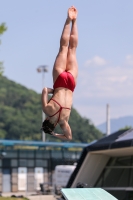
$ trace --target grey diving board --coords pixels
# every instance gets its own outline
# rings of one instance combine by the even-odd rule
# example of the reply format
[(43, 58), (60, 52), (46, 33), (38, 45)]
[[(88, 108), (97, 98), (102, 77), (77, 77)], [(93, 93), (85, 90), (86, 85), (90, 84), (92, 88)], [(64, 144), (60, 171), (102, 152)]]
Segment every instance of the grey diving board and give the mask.
[(118, 200), (106, 191), (100, 188), (65, 188), (61, 189), (61, 192), (65, 199), (68, 200)]

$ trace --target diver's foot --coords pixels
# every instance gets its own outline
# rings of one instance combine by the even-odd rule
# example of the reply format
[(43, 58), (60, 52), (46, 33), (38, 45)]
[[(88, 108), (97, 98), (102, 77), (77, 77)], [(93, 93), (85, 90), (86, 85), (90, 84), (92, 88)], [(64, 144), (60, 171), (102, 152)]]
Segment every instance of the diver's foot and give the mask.
[(68, 10), (68, 17), (72, 22), (72, 20), (76, 20), (78, 12), (76, 8), (73, 6), (71, 6)]

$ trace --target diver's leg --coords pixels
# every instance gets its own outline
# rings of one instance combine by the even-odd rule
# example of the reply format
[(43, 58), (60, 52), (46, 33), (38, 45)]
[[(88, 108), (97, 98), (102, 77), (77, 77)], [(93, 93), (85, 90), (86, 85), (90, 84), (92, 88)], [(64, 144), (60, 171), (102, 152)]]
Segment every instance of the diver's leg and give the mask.
[(61, 73), (66, 70), (67, 57), (68, 49), (69, 42), (70, 36), (70, 23), (72, 19), (71, 18), (72, 7), (68, 9), (68, 16), (65, 23), (62, 34), (60, 40), (60, 45), (59, 52), (56, 58), (53, 69), (53, 82), (55, 82), (55, 81), (59, 75)]
[(76, 56), (76, 50), (78, 43), (78, 32), (76, 19), (77, 17), (77, 11), (75, 7), (75, 17), (72, 21), (72, 26), (70, 36), (68, 51), (67, 57), (67, 61), (66, 70), (70, 72), (74, 77), (76, 83), (76, 81), (78, 73), (78, 66)]

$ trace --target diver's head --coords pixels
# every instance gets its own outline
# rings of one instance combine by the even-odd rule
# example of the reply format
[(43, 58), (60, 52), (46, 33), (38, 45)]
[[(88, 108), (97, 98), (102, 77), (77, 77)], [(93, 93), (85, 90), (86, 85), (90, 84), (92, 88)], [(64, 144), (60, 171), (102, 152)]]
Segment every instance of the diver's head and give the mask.
[(54, 124), (53, 124), (47, 119), (46, 118), (42, 124), (42, 126), (41, 131), (42, 129), (45, 133), (52, 134), (52, 133), (55, 128)]

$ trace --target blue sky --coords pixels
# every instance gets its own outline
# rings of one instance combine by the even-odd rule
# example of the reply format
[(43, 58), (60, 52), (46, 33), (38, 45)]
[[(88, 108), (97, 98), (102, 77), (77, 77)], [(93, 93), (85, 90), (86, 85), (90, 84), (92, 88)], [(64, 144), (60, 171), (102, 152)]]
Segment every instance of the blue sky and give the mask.
[(8, 28), (7, 32), (1, 37), (2, 43), (0, 47), (0, 60), (4, 62), (5, 69), (4, 76), (40, 93), (42, 86), (42, 78), (41, 74), (37, 73), (36, 68), (40, 65), (49, 65), (49, 71), (45, 75), (45, 86), (52, 87), (52, 67), (59, 48), (59, 41), (62, 30), (67, 14), (67, 9), (72, 5), (76, 6), (78, 10), (78, 16), (79, 44), (77, 50), (77, 57), (79, 68), (78, 83), (74, 93), (73, 107), (83, 116), (91, 119), (94, 124), (97, 125), (105, 121), (106, 117), (106, 103), (110, 104), (110, 112), (111, 118), (116, 118), (122, 116), (133, 115), (133, 31), (133, 0), (124, 0), (96, 0), (92, 1), (86, 0), (69, 0), (65, 1), (55, 0), (57, 1), (35, 0), (11, 0), (0, 0), (0, 23), (5, 22)]

